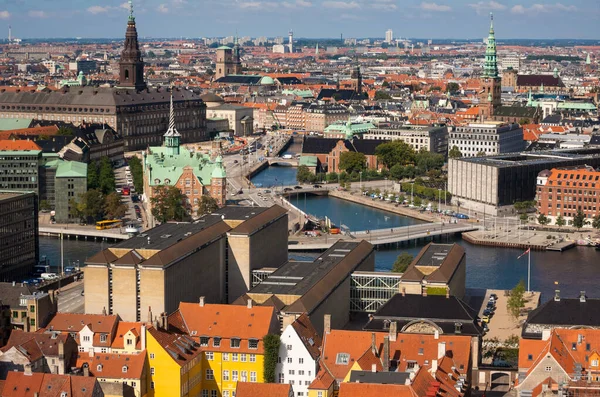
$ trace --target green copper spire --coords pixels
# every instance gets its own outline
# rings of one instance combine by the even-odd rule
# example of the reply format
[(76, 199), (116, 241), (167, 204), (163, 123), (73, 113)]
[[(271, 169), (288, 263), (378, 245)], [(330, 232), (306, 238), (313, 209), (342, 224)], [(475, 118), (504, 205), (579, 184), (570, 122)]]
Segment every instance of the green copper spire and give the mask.
[(487, 44), (485, 56), (485, 61), (483, 75), (484, 78), (491, 78), (495, 79), (499, 78), (498, 73), (497, 58), (496, 47), (496, 43), (494, 30), (493, 23), (493, 15), (494, 14), (490, 13), (491, 22)]
[(135, 18), (133, 14), (133, 4), (132, 0), (129, 0), (129, 8), (130, 10), (129, 21), (135, 22)]

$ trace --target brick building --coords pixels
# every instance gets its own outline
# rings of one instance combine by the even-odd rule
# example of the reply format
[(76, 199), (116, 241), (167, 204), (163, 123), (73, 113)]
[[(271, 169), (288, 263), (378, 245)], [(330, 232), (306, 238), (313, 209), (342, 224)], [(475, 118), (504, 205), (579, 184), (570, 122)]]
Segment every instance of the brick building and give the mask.
[(549, 171), (545, 170), (539, 173), (537, 179), (537, 189), (536, 200), (538, 207), (538, 212), (545, 215), (551, 220), (551, 224), (555, 224), (556, 219), (560, 214), (568, 224), (571, 224), (574, 216), (580, 208), (590, 224), (584, 226), (590, 226), (592, 218), (599, 214), (598, 200), (600, 195), (600, 172), (589, 166), (579, 166), (566, 168), (556, 168)]

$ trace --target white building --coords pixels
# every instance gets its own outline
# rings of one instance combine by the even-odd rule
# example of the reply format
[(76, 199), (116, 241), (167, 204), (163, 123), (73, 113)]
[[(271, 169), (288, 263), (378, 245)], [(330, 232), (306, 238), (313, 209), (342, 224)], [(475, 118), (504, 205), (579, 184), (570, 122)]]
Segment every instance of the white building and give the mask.
[(471, 124), (467, 126), (457, 126), (449, 133), (448, 146), (449, 151), (455, 146), (458, 148), (464, 157), (476, 157), (479, 153), (487, 156), (498, 154), (520, 152), (526, 148), (523, 139), (523, 130), (517, 123), (491, 122), (485, 122), (487, 123)]
[(309, 319), (306, 312), (285, 328), (282, 334), (277, 367), (276, 368), (276, 382), (281, 383), (288, 383), (292, 385), (294, 391), (295, 397), (308, 397), (308, 386), (313, 382), (319, 369), (318, 364), (320, 355), (321, 339)]
[(273, 46), (273, 53), (282, 53), (280, 54), (288, 53), (289, 51), (289, 46), (281, 44), (276, 44), (274, 45)]
[(388, 29), (386, 32), (385, 37), (385, 42), (389, 44), (391, 44), (393, 40), (393, 33), (392, 29)]
[(445, 154), (448, 149), (448, 130), (446, 126), (433, 126), (409, 125), (390, 123), (379, 123), (377, 128), (371, 129), (363, 135), (363, 139), (390, 140), (401, 140), (408, 144), (416, 151), (424, 149), (434, 153)]

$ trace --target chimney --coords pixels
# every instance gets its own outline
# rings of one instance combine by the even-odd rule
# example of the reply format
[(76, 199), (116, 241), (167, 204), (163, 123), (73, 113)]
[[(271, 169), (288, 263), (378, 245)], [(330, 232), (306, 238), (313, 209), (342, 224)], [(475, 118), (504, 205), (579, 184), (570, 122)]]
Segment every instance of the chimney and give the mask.
[(95, 357), (94, 356), (94, 351), (93, 347), (91, 348), (89, 348), (88, 351), (88, 356), (91, 358)]
[(462, 332), (462, 323), (458, 322), (456, 322), (455, 325), (455, 334), (461, 334)]
[(406, 293), (406, 288), (404, 287), (402, 287), (401, 292), (402, 296), (405, 297)]
[(444, 342), (438, 342), (438, 351), (437, 358), (440, 358), (445, 356), (446, 352), (446, 343)]
[(34, 392), (33, 397), (39, 397), (39, 393), (38, 392)]
[(143, 350), (147, 349), (146, 348), (146, 324), (141, 324), (140, 332), (141, 348)]
[(89, 377), (89, 365), (86, 363), (84, 363), (82, 367), (83, 371), (83, 376), (85, 377)]
[(446, 298), (449, 299), (450, 297), (450, 289), (448, 286), (446, 289)]
[(24, 366), (24, 375), (29, 376), (33, 375), (32, 374), (32, 370), (31, 363), (26, 363)]
[(105, 316), (107, 315), (106, 308), (107, 307), (103, 307), (102, 311), (102, 315)]
[(390, 341), (395, 342), (397, 338), (397, 322), (395, 321), (393, 321), (390, 323), (389, 334)]
[(58, 356), (60, 360), (64, 359), (64, 343), (61, 339), (58, 344)]
[(371, 367), (371, 372), (373, 372), (373, 373), (377, 372), (377, 367), (376, 363), (373, 363)]
[(586, 301), (586, 295), (585, 291), (580, 291), (580, 299), (579, 299), (581, 303), (585, 303)]
[(331, 315), (329, 314), (325, 314), (324, 317), (324, 321), (323, 325), (324, 329), (324, 334), (329, 334), (331, 331)]
[(560, 290), (556, 289), (558, 290), (555, 290), (555, 292), (554, 301), (555, 301), (559, 302), (560, 300)]
[(384, 336), (383, 357), (383, 371), (388, 373), (389, 369), (389, 361), (390, 353), (389, 336), (387, 335), (385, 336)]
[(433, 359), (432, 361), (431, 368), (431, 372), (434, 377), (435, 377), (435, 374), (438, 368), (438, 361), (437, 359)]
[(16, 285), (16, 281), (13, 281), (12, 284), (13, 287), (17, 286)]
[(161, 325), (164, 331), (168, 330), (168, 317), (166, 312), (163, 312), (161, 315)]
[(378, 353), (376, 341), (376, 334), (373, 332), (371, 335), (371, 346), (372, 352), (376, 357), (378, 354)]
[(439, 332), (440, 331), (436, 330), (434, 332), (434, 339), (437, 340), (439, 339)]
[(204, 296), (200, 296), (199, 299), (199, 305), (200, 307), (204, 307), (205, 303), (205, 298)]
[(247, 308), (252, 309), (253, 306), (252, 299), (248, 298), (247, 301)]
[(426, 297), (427, 295), (427, 287), (423, 287), (422, 294), (422, 296)]
[(153, 318), (152, 313), (151, 307), (149, 305), (148, 314), (148, 323), (152, 323)]

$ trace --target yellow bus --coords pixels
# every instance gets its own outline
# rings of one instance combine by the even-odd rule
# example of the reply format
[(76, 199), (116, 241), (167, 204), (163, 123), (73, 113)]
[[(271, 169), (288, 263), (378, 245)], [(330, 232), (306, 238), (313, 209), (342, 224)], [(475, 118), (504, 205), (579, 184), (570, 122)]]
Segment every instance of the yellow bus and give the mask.
[(122, 225), (122, 221), (120, 220), (103, 220), (105, 221), (100, 221), (96, 222), (96, 229), (99, 230), (109, 229), (114, 228), (121, 227)]

